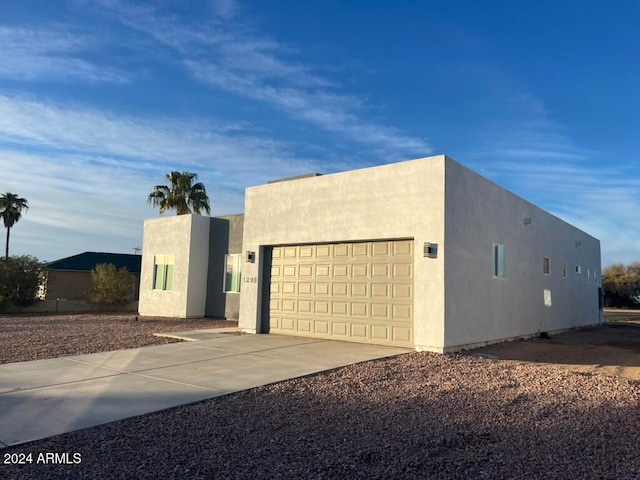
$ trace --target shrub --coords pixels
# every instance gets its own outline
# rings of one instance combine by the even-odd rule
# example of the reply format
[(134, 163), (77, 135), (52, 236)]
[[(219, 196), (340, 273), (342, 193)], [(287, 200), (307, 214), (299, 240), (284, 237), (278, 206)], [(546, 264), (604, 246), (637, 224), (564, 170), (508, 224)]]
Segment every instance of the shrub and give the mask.
[(127, 271), (126, 266), (118, 269), (112, 264), (108, 263), (106, 264), (98, 264), (91, 273), (90, 301), (94, 303), (111, 304), (126, 303), (130, 298), (134, 288), (135, 282), (135, 276)]
[(12, 306), (28, 306), (36, 301), (39, 288), (42, 280), (46, 274), (46, 266), (36, 258), (28, 255), (26, 256), (16, 256), (0, 259), (0, 310)]
[(615, 264), (605, 268), (602, 273), (602, 284), (605, 294), (607, 306), (628, 307), (636, 305), (640, 296), (640, 262), (634, 262), (628, 265)]

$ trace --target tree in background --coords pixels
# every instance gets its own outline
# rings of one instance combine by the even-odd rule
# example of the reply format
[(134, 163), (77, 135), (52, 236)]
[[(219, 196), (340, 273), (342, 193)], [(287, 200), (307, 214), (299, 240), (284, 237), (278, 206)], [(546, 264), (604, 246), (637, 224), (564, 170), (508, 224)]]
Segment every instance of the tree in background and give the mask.
[(609, 306), (622, 307), (635, 306), (640, 298), (640, 262), (634, 262), (628, 265), (614, 264), (605, 268), (602, 273), (602, 283), (605, 294), (605, 303)]
[(9, 255), (9, 248), (10, 230), (20, 219), (22, 215), (22, 211), (29, 209), (27, 199), (22, 198), (15, 194), (8, 192), (0, 195), (0, 217), (2, 217), (4, 224), (7, 230), (6, 241), (5, 259), (8, 259)]
[(8, 258), (0, 258), (0, 309), (12, 306), (26, 306), (36, 302), (38, 291), (46, 273), (45, 263), (40, 262), (37, 258), (30, 256), (15, 256)]
[(147, 203), (159, 208), (161, 215), (166, 211), (176, 210), (177, 215), (181, 215), (193, 213), (199, 214), (203, 211), (210, 215), (210, 206), (205, 187), (201, 182), (194, 183), (197, 179), (197, 174), (189, 172), (182, 172), (174, 171), (164, 176), (169, 185), (156, 185), (147, 199)]
[(110, 262), (105, 264), (99, 264), (92, 270), (91, 274), (90, 301), (94, 303), (111, 304), (125, 303), (132, 298), (135, 284), (135, 276), (127, 271), (126, 266), (118, 269)]

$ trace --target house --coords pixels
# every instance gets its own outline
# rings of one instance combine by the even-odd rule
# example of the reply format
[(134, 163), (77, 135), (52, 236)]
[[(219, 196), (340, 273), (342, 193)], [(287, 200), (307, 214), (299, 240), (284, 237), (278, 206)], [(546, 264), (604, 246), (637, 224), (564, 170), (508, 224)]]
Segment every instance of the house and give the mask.
[(327, 175), (308, 176), (246, 188), (242, 232), (224, 226), (229, 220), (192, 215), (145, 221), (139, 310), (141, 315), (197, 316), (208, 315), (223, 316), (223, 300), (238, 302), (239, 327), (247, 333), (271, 333), (399, 346), (438, 352), (448, 352), (505, 340), (601, 323), (600, 243), (597, 239), (502, 188), (446, 156), (438, 156)]
[(46, 264), (48, 272), (44, 295), (44, 300), (54, 300), (58, 298), (70, 300), (89, 300), (88, 292), (91, 285), (91, 271), (99, 264), (111, 263), (119, 269), (123, 267), (136, 276), (135, 288), (131, 293), (132, 300), (137, 300), (140, 277), (141, 255), (131, 254), (84, 252), (79, 254), (53, 261)]

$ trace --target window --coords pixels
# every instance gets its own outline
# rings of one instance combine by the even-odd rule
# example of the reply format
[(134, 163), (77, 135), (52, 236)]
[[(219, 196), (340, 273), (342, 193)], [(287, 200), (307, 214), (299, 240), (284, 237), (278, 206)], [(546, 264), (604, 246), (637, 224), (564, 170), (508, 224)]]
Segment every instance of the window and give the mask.
[(543, 257), (543, 274), (548, 275), (550, 275), (550, 258), (548, 257)]
[(240, 293), (241, 277), (242, 254), (229, 254), (225, 256), (225, 264), (224, 291), (226, 293)]
[(579, 266), (578, 264), (575, 268), (575, 270), (577, 274), (581, 274), (582, 272), (580, 264)]
[(587, 279), (590, 283), (591, 280), (590, 271), (590, 269), (587, 269)]
[(173, 280), (175, 260), (175, 255), (158, 255), (154, 257), (154, 273), (153, 290), (173, 290)]
[(594, 282), (597, 282), (597, 270), (594, 270), (593, 273), (593, 278)]
[(567, 278), (567, 264), (565, 261), (563, 264), (562, 276), (563, 278)]
[(493, 243), (493, 276), (496, 278), (505, 278), (505, 249), (504, 245)]

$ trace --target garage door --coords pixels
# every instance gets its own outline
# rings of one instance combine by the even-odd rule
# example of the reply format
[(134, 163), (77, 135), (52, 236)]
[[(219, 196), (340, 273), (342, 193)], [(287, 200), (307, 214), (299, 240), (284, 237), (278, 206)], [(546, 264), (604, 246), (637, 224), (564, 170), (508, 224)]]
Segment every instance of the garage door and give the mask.
[(269, 323), (271, 333), (286, 334), (409, 347), (413, 346), (413, 240), (408, 240), (386, 241), (272, 247), (272, 259), (269, 308), (270, 312)]

